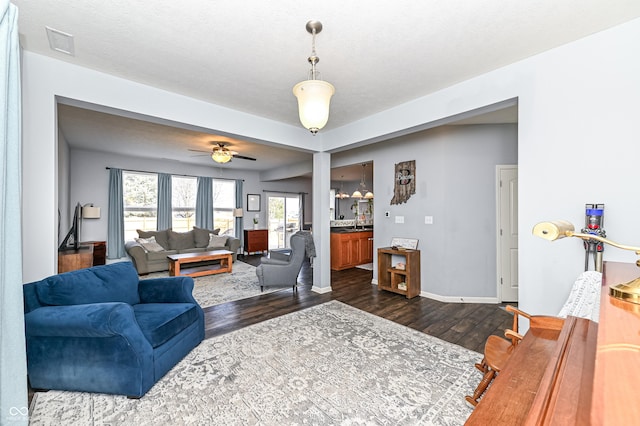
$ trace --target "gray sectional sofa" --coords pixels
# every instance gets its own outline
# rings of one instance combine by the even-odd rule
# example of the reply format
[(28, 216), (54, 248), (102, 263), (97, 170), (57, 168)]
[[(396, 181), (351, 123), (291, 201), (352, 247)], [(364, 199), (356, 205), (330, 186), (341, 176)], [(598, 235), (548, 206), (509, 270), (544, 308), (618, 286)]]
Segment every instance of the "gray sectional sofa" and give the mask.
[(169, 229), (158, 231), (146, 231), (138, 230), (139, 238), (126, 242), (125, 247), (139, 275), (143, 275), (152, 272), (165, 271), (169, 269), (167, 255), (183, 253), (195, 253), (216, 250), (228, 250), (233, 252), (233, 261), (237, 260), (237, 253), (240, 246), (240, 240), (230, 236), (218, 236), (219, 229), (211, 230), (195, 227), (189, 232), (176, 232)]

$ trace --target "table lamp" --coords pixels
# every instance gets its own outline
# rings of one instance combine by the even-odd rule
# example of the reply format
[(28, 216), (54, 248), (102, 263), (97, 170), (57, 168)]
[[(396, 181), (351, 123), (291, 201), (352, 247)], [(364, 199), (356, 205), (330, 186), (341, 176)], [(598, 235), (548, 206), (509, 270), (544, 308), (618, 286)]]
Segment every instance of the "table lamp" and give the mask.
[[(536, 236), (551, 241), (567, 237), (576, 237), (586, 241), (589, 240), (595, 240), (621, 249), (633, 251), (640, 256), (640, 247), (636, 247), (620, 244), (596, 235), (580, 233), (576, 233), (574, 225), (566, 221), (559, 220), (559, 221), (542, 222), (535, 225), (532, 232)], [(640, 304), (640, 277), (629, 282), (615, 285), (609, 287), (609, 294), (615, 298), (638, 304)], [(640, 267), (640, 259), (636, 261), (636, 265)]]

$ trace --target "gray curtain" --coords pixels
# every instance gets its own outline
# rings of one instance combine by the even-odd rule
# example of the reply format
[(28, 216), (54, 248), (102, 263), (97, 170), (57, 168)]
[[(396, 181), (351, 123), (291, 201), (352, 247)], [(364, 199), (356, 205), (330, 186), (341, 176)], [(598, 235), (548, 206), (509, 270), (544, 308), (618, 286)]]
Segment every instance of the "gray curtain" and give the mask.
[[(239, 178), (236, 182), (236, 208), (243, 208), (243, 181)], [(236, 231), (235, 234), (236, 238), (240, 239), (241, 242), (240, 247), (244, 247), (243, 242), (243, 217), (235, 217), (235, 227)]]
[(199, 228), (213, 229), (214, 218), (213, 217), (213, 195), (212, 178), (208, 177), (198, 177), (197, 180), (196, 217), (196, 226), (201, 227)]
[(158, 175), (158, 188), (157, 211), (157, 230), (163, 230), (172, 228), (172, 183), (170, 174), (160, 173)]
[(124, 209), (123, 186), (122, 169), (111, 168), (109, 171), (109, 186), (108, 223), (107, 246), (107, 259), (118, 259), (126, 256), (126, 251), (124, 245)]
[(6, 0), (0, 0), (0, 38), (2, 58), (0, 62), (0, 182), (0, 424), (28, 425), (26, 356), (25, 349), (23, 300), (22, 285), (21, 198), (21, 106), (17, 8)]

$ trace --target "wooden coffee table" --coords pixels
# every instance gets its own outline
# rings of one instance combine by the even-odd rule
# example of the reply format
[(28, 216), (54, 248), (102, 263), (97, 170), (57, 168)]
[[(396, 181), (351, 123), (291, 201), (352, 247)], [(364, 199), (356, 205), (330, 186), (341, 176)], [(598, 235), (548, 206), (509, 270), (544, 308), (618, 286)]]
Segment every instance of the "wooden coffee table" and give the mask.
[[(233, 252), (226, 250), (216, 250), (207, 252), (166, 255), (169, 260), (169, 276), (184, 276), (197, 277), (228, 272), (232, 273), (233, 257), (232, 259)], [(182, 266), (191, 263), (203, 262), (214, 260), (220, 260), (220, 264), (211, 264), (195, 266), (187, 268), (182, 268)]]

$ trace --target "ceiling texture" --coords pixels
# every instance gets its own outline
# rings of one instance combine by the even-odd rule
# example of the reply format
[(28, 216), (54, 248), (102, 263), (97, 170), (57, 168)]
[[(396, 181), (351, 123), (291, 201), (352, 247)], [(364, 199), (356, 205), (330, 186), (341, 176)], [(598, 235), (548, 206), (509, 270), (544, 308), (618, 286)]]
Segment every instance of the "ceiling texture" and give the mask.
[[(146, 2), (90, 0), (12, 0), (19, 7), (19, 33), (23, 49), (144, 84), (291, 125), (300, 126), (292, 86), (307, 78), (312, 36), (304, 29), (308, 20), (320, 20), (325, 27), (315, 40), (321, 78), (336, 86), (326, 129), (336, 128), (520, 60), (630, 20), (640, 16), (640, 0), (495, 0), (473, 1), (465, 0), (363, 1), (326, 0), (313, 2), (290, 0), (268, 2), (263, 0), (189, 1), (161, 0)], [(311, 158), (309, 153), (281, 149), (153, 124), (66, 106), (59, 111), (61, 129), (72, 147), (105, 151), (122, 149), (116, 141), (127, 137), (126, 131), (136, 136), (136, 144), (128, 143), (128, 153), (146, 156), (152, 146), (157, 157), (175, 159), (180, 151), (180, 161), (206, 164), (207, 156), (195, 157), (188, 149), (210, 149), (211, 141), (228, 140), (239, 154), (257, 157), (258, 161), (235, 160), (226, 167), (264, 170)], [(45, 28), (46, 26), (73, 36), (74, 56), (51, 50)], [(499, 120), (514, 122), (516, 115), (512, 110)]]

